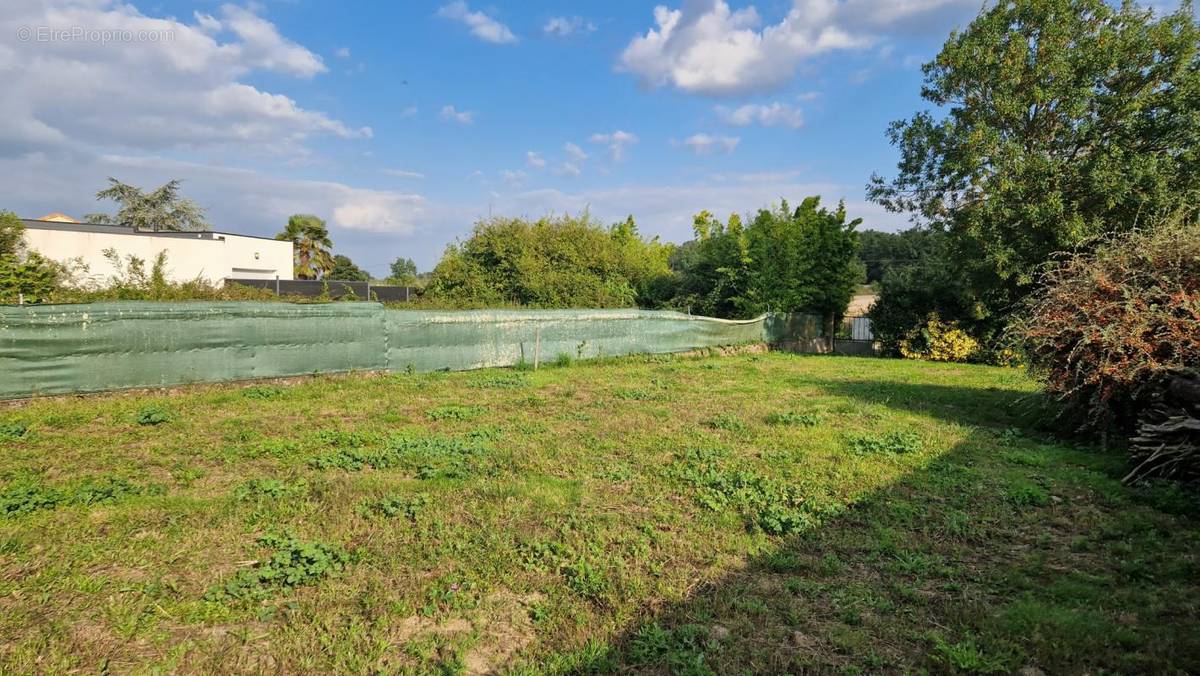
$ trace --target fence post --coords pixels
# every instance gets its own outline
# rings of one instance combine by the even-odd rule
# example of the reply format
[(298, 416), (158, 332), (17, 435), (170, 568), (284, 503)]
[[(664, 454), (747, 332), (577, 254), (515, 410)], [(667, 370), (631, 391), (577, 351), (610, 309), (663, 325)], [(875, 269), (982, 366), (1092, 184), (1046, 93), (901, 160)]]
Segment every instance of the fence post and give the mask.
[(281, 295), (280, 294), (280, 278), (278, 274), (275, 277), (275, 291), (277, 296)]
[(371, 291), (370, 282), (369, 279), (366, 283), (366, 300), (369, 301), (371, 300)]
[(540, 326), (535, 327), (535, 337), (534, 360), (533, 367), (535, 371), (538, 369), (540, 360)]

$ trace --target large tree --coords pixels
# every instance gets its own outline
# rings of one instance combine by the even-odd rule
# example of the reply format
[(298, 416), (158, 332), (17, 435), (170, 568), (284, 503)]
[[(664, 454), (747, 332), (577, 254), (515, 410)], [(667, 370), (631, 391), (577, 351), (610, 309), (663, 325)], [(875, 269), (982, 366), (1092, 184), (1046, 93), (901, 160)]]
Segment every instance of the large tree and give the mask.
[(950, 234), (951, 256), (962, 265), (995, 321), (1001, 318), (1033, 287), (1039, 267), (1057, 253), (1085, 248), (1100, 235), (1145, 226), (1200, 203), (1200, 76), (1197, 54), (1200, 32), (1190, 8), (1160, 16), (1129, 2), (1116, 9), (1103, 0), (1013, 0), (999, 2), (976, 18), (964, 32), (953, 34), (933, 62), (924, 66), (923, 97), (940, 109), (893, 123), (888, 136), (900, 150), (899, 174), (889, 181), (875, 175), (868, 188), (871, 197), (892, 211), (913, 213), (915, 221)]
[(335, 262), (331, 252), (332, 242), (324, 220), (312, 215), (297, 214), (290, 217), (284, 230), (275, 236), (277, 240), (293, 242), (295, 276), (299, 279), (317, 279), (328, 274), (334, 268)]
[(173, 180), (148, 193), (137, 187), (123, 183), (115, 178), (109, 177), (109, 187), (97, 192), (97, 200), (110, 199), (120, 206), (115, 215), (100, 213), (88, 214), (84, 219), (93, 223), (115, 223), (133, 226), (142, 229), (172, 231), (202, 231), (211, 229), (204, 217), (204, 210), (191, 200), (180, 196), (179, 191), (181, 184), (180, 180)]
[(369, 273), (359, 267), (347, 256), (339, 254), (333, 256), (333, 264), (327, 276), (331, 280), (364, 282), (370, 281), (371, 277)]

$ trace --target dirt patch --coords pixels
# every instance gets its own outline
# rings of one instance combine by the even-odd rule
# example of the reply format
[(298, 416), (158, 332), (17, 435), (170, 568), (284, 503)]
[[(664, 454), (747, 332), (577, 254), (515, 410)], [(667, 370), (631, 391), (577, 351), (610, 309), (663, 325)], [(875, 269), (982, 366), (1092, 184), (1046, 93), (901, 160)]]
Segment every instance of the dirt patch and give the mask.
[(467, 617), (450, 618), (439, 622), (431, 618), (416, 616), (406, 618), (393, 626), (390, 638), (393, 645), (397, 646), (430, 637), (450, 638), (475, 633), (478, 638), (462, 657), (466, 674), (488, 674), (499, 673), (519, 651), (532, 643), (536, 637), (529, 610), (545, 597), (536, 593), (522, 596), (503, 590), (485, 597)]

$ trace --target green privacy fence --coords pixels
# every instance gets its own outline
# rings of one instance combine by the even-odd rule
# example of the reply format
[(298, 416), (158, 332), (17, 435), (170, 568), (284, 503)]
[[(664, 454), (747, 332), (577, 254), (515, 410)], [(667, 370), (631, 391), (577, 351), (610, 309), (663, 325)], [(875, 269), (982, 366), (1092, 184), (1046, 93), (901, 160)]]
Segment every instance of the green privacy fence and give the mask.
[(563, 354), (576, 358), (669, 352), (753, 342), (794, 342), (818, 337), (820, 323), (801, 315), (770, 315), (751, 320), (733, 321), (656, 311), (622, 310), (486, 311), (445, 312), (392, 310), (375, 303), (290, 304), (286, 303), (199, 302), (176, 303), (114, 302), (78, 305), (0, 307), (0, 398), (7, 398), (361, 370), (458, 370), (552, 360)]

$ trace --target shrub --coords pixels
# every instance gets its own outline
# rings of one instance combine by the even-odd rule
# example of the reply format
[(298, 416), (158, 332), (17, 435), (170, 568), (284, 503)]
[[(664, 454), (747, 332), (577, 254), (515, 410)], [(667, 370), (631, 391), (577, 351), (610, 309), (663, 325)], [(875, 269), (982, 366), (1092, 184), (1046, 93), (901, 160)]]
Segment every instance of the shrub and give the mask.
[(914, 328), (899, 342), (899, 349), (902, 356), (911, 359), (960, 362), (967, 361), (979, 351), (979, 343), (954, 322), (943, 322), (935, 312), (928, 316), (924, 325)]
[(1064, 415), (1084, 432), (1115, 431), (1152, 442), (1133, 444), (1133, 456), (1139, 464), (1129, 479), (1158, 475), (1200, 480), (1200, 442), (1195, 430), (1200, 424), (1200, 261), (1200, 224), (1176, 222), (1112, 238), (1091, 252), (1068, 256), (1044, 272), (1042, 289), (1031, 297), (1021, 318), (1013, 324), (1012, 333), (1023, 344), (1033, 371), (1044, 383), (1048, 393), (1065, 404)]
[(432, 274), (426, 293), (431, 299), (451, 303), (513, 304), (537, 307), (626, 307), (653, 304), (661, 279), (670, 277), (667, 259), (672, 247), (642, 238), (631, 220), (605, 229), (586, 215), (549, 217), (538, 220), (496, 218), (478, 223), (469, 239), (449, 246)]

